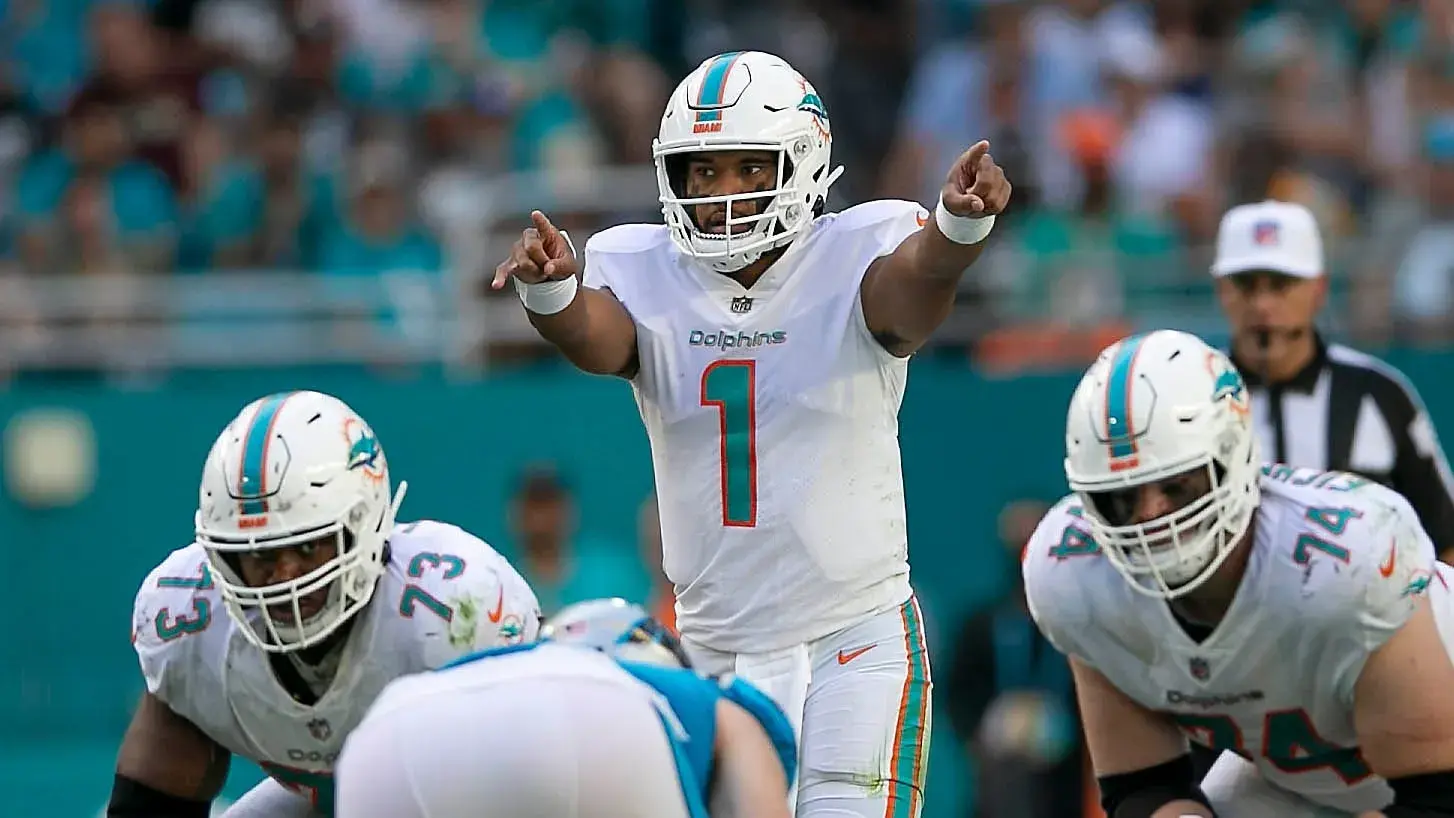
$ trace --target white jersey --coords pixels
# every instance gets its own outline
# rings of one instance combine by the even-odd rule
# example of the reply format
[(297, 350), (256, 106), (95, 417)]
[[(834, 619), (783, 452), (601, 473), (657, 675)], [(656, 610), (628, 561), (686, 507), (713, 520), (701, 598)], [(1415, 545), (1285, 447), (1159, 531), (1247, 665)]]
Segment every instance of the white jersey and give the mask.
[(696, 641), (722, 651), (770, 650), (810, 641), (880, 611), (900, 605), (909, 597), (906, 530), (897, 420), (909, 362), (888, 353), (866, 329), (859, 286), (869, 265), (923, 226), (928, 214), (915, 203), (881, 200), (818, 218), (750, 290), (677, 251), (663, 225), (624, 225), (595, 234), (585, 248), (585, 284), (613, 291), (635, 322), (641, 369), (632, 383), (652, 449), (664, 549), (664, 570), (677, 588), (678, 626)]
[(503, 557), (481, 540), (454, 526), (423, 520), (397, 526), (388, 540), (389, 559), (372, 600), (353, 623), (333, 682), (314, 705), (301, 704), (278, 682), (267, 654), (248, 643), (228, 613), (208, 573), (204, 549), (196, 543), (171, 553), (146, 579), (136, 597), (132, 638), (150, 692), (226, 749), (255, 762), (280, 783), (312, 798), (320, 812), (331, 811), (333, 765), (346, 736), (358, 724), (376, 696), (393, 679), (439, 666), (472, 651), (534, 639), (539, 627), (538, 601), (526, 582)]
[(1367, 658), (1409, 619), (1419, 596), (1431, 588), (1436, 610), (1447, 610), (1448, 588), (1432, 544), (1406, 500), (1386, 487), (1346, 474), (1272, 466), (1264, 469), (1247, 570), (1223, 620), (1205, 641), (1196, 644), (1175, 620), (1166, 602), (1135, 592), (1095, 548), (1075, 497), (1063, 499), (1042, 521), (1028, 545), (1024, 565), (1027, 598), (1040, 629), (1059, 650), (1098, 670), (1123, 692), (1147, 708), (1169, 714), (1193, 741), (1249, 758), (1268, 782), (1325, 807), (1357, 813), (1386, 806), (1392, 791), (1362, 760), (1353, 721), (1353, 690)]

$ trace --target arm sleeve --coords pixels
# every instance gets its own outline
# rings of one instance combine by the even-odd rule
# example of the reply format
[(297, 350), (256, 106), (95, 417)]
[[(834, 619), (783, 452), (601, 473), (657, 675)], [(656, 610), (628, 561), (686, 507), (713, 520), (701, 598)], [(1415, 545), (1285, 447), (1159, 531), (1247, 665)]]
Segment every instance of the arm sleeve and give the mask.
[(1442, 554), (1454, 554), (1454, 481), (1431, 419), (1417, 392), (1410, 383), (1400, 378), (1392, 380), (1395, 388), (1388, 411), (1390, 424), (1397, 442), (1393, 487), (1408, 499), (1437, 551)]

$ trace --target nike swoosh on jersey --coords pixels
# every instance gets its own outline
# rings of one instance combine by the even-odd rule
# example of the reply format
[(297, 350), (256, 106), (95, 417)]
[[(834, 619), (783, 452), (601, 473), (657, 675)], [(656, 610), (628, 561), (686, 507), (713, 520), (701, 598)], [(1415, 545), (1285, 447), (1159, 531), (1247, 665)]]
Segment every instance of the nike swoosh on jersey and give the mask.
[(1391, 545), (1387, 559), (1379, 565), (1378, 569), (1381, 576), (1385, 578), (1391, 577), (1394, 571), (1396, 561), (1397, 547), (1396, 539)]
[(840, 665), (845, 665), (872, 649), (877, 645), (871, 644), (866, 646), (849, 651), (840, 650), (837, 655), (837, 660)]
[(498, 591), (499, 595), (495, 609), (486, 613), (490, 622), (497, 624), (500, 622), (503, 615), (503, 584)]

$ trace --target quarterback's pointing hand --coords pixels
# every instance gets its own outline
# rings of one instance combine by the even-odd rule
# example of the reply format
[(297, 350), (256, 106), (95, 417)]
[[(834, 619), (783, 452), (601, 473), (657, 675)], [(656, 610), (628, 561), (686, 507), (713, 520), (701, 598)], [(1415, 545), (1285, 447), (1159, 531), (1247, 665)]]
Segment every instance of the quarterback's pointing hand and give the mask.
[(521, 238), (514, 243), (509, 258), (497, 266), (492, 284), (492, 289), (500, 289), (512, 275), (526, 285), (574, 277), (579, 271), (579, 265), (572, 245), (567, 234), (555, 227), (541, 211), (532, 211), (531, 216), (534, 226), (523, 231)]
[(1010, 199), (1012, 188), (1003, 171), (989, 154), (989, 141), (981, 140), (960, 156), (951, 169), (942, 192), (942, 199), (946, 210), (953, 215), (972, 218), (999, 214), (1004, 211)]

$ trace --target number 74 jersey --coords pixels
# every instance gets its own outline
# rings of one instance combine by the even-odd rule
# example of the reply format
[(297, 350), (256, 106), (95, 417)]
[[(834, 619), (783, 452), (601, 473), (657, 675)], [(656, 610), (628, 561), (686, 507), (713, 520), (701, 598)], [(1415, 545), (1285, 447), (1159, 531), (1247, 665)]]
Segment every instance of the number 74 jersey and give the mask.
[(475, 651), (534, 639), (539, 627), (539, 609), (534, 592), (510, 564), (487, 544), (456, 526), (427, 521), (398, 525), (388, 540), (389, 560), (369, 605), (352, 621), (332, 684), (314, 705), (300, 703), (278, 682), (267, 655), (246, 641), (229, 615), (208, 573), (203, 547), (193, 544), (171, 553), (146, 579), (136, 597), (131, 636), (150, 692), (230, 752), (256, 762), (283, 785), (311, 798), (324, 814), (331, 811), (332, 767), (348, 733), (357, 725), (378, 693), (394, 678), (431, 669)]
[(906, 530), (897, 419), (907, 373), (907, 360), (890, 355), (866, 329), (859, 288), (872, 261), (891, 252), (924, 224), (929, 214), (913, 202), (881, 201), (818, 217), (750, 289), (677, 251), (664, 225), (624, 225), (595, 234), (585, 246), (585, 285), (612, 290), (635, 321), (640, 370), (631, 383), (651, 444), (664, 550), (663, 568), (677, 589), (678, 625), (692, 638), (715, 649), (735, 652), (768, 650), (808, 642), (908, 599)]
[(1447, 644), (1454, 631), (1454, 600), (1447, 585), (1454, 571), (1436, 561), (1434, 548), (1407, 501), (1393, 491), (1351, 475), (1270, 466), (1265, 469), (1246, 572), (1222, 623), (1201, 643), (1191, 639), (1163, 601), (1136, 593), (1102, 556), (1091, 539), (1077, 498), (1065, 498), (1044, 518), (1027, 546), (1023, 568), (1028, 602), (1041, 631), (1061, 651), (1098, 670), (1125, 694), (1150, 710), (1167, 714), (1190, 739), (1214, 749), (1236, 752), (1254, 763), (1265, 781), (1322, 806), (1353, 813), (1381, 809), (1391, 801), (1391, 790), (1362, 759), (1353, 720), (1354, 688), (1367, 658), (1404, 625), (1421, 598), (1428, 596)]

